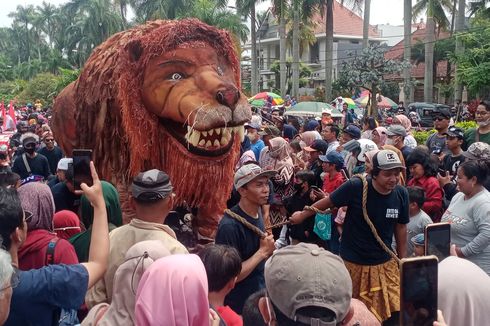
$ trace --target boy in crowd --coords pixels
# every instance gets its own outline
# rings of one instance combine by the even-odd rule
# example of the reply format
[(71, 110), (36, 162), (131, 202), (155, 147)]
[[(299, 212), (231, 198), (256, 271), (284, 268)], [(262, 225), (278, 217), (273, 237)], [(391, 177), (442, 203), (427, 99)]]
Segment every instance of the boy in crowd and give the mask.
[(411, 244), (413, 245), (414, 249), (413, 254), (410, 256), (420, 257), (425, 255), (425, 238), (424, 233), (421, 233), (411, 238)]
[(413, 242), (413, 238), (419, 234), (424, 234), (425, 226), (434, 222), (431, 219), (422, 209), (422, 207), (425, 201), (425, 194), (424, 190), (420, 187), (407, 187), (409, 198), (409, 212), (410, 220), (407, 226), (407, 233), (408, 231), (407, 239), (410, 239), (407, 243), (407, 255), (408, 257), (412, 256), (415, 252), (415, 247)]
[(212, 308), (217, 311), (221, 319), (225, 322), (227, 326), (242, 326), (243, 324), (241, 317), (228, 306), (225, 306), (224, 301), (227, 294), (234, 288), (242, 267), (240, 255), (236, 249), (232, 247), (224, 245), (216, 245), (212, 244), (204, 248), (199, 255), (205, 267), (208, 281), (208, 294), (209, 302)]
[(459, 165), (465, 161), (465, 157), (463, 153), (462, 147), (464, 142), (464, 133), (462, 129), (453, 126), (447, 129), (449, 130), (445, 133), (446, 137), (446, 146), (450, 153), (446, 154), (443, 159), (441, 163), (441, 169), (448, 173), (451, 177), (455, 177), (458, 169)]

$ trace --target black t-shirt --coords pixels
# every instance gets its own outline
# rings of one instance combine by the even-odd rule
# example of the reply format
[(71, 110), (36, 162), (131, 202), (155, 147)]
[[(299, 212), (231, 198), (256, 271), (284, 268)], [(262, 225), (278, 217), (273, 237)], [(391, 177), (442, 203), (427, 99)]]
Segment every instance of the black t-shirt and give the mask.
[(323, 169), (320, 163), (319, 162), (315, 162), (310, 168), (310, 170), (314, 172), (315, 176), (315, 184), (313, 184), (321, 189), (323, 186), (323, 181), (321, 177), (322, 172), (323, 174)]
[[(215, 241), (216, 244), (221, 244), (228, 245), (235, 248), (239, 253), (243, 262), (247, 260), (256, 253), (260, 246), (260, 241), (259, 236), (236, 220), (225, 214), (219, 224)], [(246, 278), (236, 284), (234, 289), (225, 297), (225, 305), (229, 305), (236, 313), (241, 314), (246, 299), (252, 294), (265, 287), (264, 272), (265, 261), (262, 261)], [(245, 218), (250, 223), (264, 231), (264, 226), (262, 216), (259, 212), (259, 219), (252, 218), (248, 215), (237, 205), (230, 209), (233, 212)]]
[[(363, 265), (376, 265), (384, 263), (390, 259), (390, 255), (379, 245), (363, 217), (362, 210), (362, 181), (358, 178), (352, 178), (344, 183), (341, 187), (334, 191), (330, 196), (332, 203), (337, 207), (348, 206), (344, 223), (342, 237), (340, 247), (340, 256), (347, 261)], [(406, 189), (399, 185), (388, 195), (383, 195), (377, 192), (372, 185), (372, 181), (369, 178), (368, 183), (367, 211), (369, 217), (373, 223), (380, 237), (387, 246), (391, 246), (394, 230), (396, 224), (407, 224), (409, 221), (408, 205), (409, 205), (408, 193)]]
[(53, 150), (50, 150), (46, 147), (41, 148), (38, 152), (46, 157), (49, 163), (50, 171), (53, 174), (55, 174), (57, 170), (57, 166), (60, 159), (63, 158), (63, 154), (61, 150), (58, 146), (54, 146)]
[(77, 213), (80, 203), (80, 196), (75, 194), (70, 191), (64, 182), (60, 182), (53, 186), (51, 189), (55, 205), (55, 211), (57, 212), (63, 210), (69, 210)]
[[(289, 232), (289, 236), (293, 239), (298, 240), (302, 242), (315, 243), (320, 239), (313, 231), (314, 227), (315, 216), (311, 216), (304, 221), (300, 224), (294, 225), (288, 225)], [(302, 196), (300, 191), (295, 192), (292, 196), (284, 199), (284, 205), (289, 217), (295, 212), (303, 210), (305, 206), (312, 205), (312, 201), (310, 198), (310, 194), (311, 190), (309, 190)], [(305, 236), (305, 231), (309, 232), (309, 237)]]
[(402, 152), (402, 155), (406, 163), (408, 156), (409, 156), (413, 149), (407, 146), (403, 146), (405, 147), (402, 147), (400, 151)]
[(446, 171), (450, 171), (449, 172), (451, 176), (455, 176), (457, 172), (459, 165), (465, 161), (465, 155), (461, 154), (457, 156), (453, 156), (452, 154), (446, 154), (441, 164), (441, 168)]
[(24, 163), (23, 156), (17, 156), (13, 164), (12, 172), (19, 174), (20, 178), (24, 179), (32, 175), (38, 175), (43, 176), (46, 180), (50, 175), (50, 170), (48, 161), (46, 157), (42, 154), (38, 154), (33, 158), (29, 157), (26, 153), (27, 162), (30, 168), (31, 172), (29, 174)]

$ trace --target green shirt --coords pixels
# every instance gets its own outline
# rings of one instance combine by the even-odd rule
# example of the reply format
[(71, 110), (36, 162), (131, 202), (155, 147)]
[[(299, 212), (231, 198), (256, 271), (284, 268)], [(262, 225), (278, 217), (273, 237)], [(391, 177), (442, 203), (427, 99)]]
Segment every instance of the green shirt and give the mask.
[[(468, 147), (475, 142), (476, 142), (475, 138), (476, 132), (476, 128), (469, 128), (465, 133), (464, 137), (466, 145), (466, 147)], [(479, 141), (482, 142), (489, 144), (490, 144), (490, 132), (489, 132), (485, 134), (479, 134)]]

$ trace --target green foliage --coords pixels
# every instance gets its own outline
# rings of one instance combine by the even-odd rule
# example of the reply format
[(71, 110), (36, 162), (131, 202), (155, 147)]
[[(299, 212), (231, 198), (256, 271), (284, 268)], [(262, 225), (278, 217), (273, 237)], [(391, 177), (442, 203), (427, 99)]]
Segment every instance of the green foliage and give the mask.
[(476, 128), (477, 126), (477, 125), (476, 121), (461, 121), (463, 122), (458, 122), (454, 125), (457, 127), (462, 129), (466, 131), (467, 130), (471, 128)]
[(76, 80), (80, 74), (80, 69), (75, 70), (71, 70), (61, 68), (59, 69), (60, 73), (55, 86), (55, 92), (58, 93), (62, 90), (72, 82)]
[(18, 94), (23, 91), (27, 84), (27, 82), (26, 81), (17, 79), (18, 80), (0, 82), (0, 100), (9, 101), (15, 98), (16, 98), (17, 94)]
[(435, 132), (437, 131), (433, 129), (431, 130), (424, 130), (411, 132), (413, 136), (417, 142), (417, 144), (421, 145), (425, 144), (429, 136)]
[(58, 81), (58, 77), (53, 74), (49, 73), (41, 73), (29, 81), (23, 90), (17, 95), (17, 99), (19, 103), (24, 103), (31, 102), (35, 100), (40, 99), (43, 104), (48, 105), (52, 105), (53, 98), (57, 95), (56, 86)]
[[(299, 85), (301, 88), (308, 84), (309, 78), (312, 74), (312, 70), (308, 66), (302, 62), (300, 62), (300, 67), (299, 78), (300, 76)], [(292, 84), (292, 58), (288, 58), (286, 61), (286, 77), (287, 89), (286, 94), (289, 94), (291, 92)], [(270, 65), (270, 70), (276, 74), (276, 80), (279, 79), (280, 69), (280, 62), (277, 60)]]
[(467, 87), (470, 92), (477, 93), (481, 90), (490, 85), (490, 20), (480, 17), (478, 17), (471, 22), (471, 31), (460, 35), (465, 47), (464, 53), (456, 58), (455, 60), (458, 66), (458, 71), (461, 75), (462, 81)]

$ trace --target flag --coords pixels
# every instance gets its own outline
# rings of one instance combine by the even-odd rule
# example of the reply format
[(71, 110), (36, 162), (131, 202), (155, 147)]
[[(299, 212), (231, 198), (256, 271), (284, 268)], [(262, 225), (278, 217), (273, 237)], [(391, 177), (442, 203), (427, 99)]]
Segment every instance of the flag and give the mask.
[(9, 114), (13, 121), (14, 125), (16, 125), (17, 124), (15, 112), (14, 107), (13, 101), (11, 99), (9, 106)]
[(5, 129), (6, 125), (6, 113), (3, 101), (2, 99), (1, 104), (1, 110), (3, 121), (3, 123), (2, 128)]

